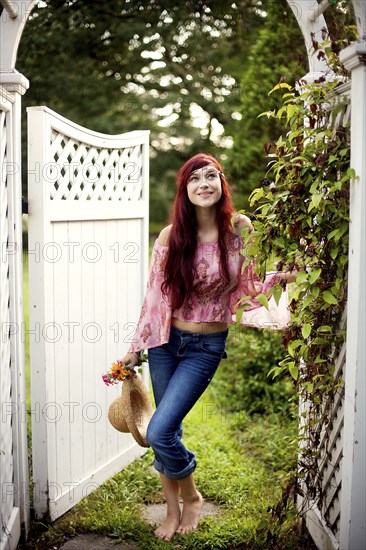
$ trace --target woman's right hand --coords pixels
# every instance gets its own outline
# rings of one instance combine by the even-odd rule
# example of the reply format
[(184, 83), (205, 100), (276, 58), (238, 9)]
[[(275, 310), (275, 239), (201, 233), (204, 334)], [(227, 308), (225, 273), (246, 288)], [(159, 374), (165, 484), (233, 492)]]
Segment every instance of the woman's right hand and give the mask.
[(137, 352), (128, 352), (125, 356), (121, 358), (121, 361), (126, 365), (130, 365), (128, 366), (132, 367), (136, 366), (139, 362), (140, 358), (140, 354)]
[(241, 235), (241, 229), (248, 226), (249, 232), (253, 232), (253, 226), (249, 217), (240, 213), (238, 213), (234, 218), (233, 227), (235, 234), (239, 236)]

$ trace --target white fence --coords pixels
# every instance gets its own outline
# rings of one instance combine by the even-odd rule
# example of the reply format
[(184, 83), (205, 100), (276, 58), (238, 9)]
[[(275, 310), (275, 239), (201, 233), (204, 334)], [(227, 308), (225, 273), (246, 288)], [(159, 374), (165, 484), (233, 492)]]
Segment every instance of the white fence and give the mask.
[(0, 303), (0, 416), (0, 511), (1, 520), (0, 549), (12, 549), (17, 547), (22, 524), (27, 528), (29, 507), (28, 500), (28, 473), (25, 410), (25, 382), (23, 346), (21, 340), (20, 328), (23, 317), (22, 313), (21, 210), (20, 151), (19, 134), (19, 122), (20, 96), (0, 84), (0, 262), (0, 282), (1, 286)]
[[(305, 497), (299, 499), (299, 510), (304, 514), (307, 528), (319, 550), (340, 550), (341, 526), (341, 517), (344, 512), (341, 499), (343, 470), (347, 466), (343, 460), (344, 433), (352, 419), (345, 417), (344, 402), (345, 395), (343, 382), (346, 374), (346, 359), (347, 347), (345, 342), (341, 349), (336, 351), (337, 355), (335, 363), (334, 378), (339, 387), (335, 395), (331, 395), (323, 404), (322, 417), (327, 422), (321, 423), (317, 426), (319, 441), (317, 452), (319, 453), (317, 478), (318, 476), (318, 494), (308, 494), (304, 485)], [(335, 119), (331, 120), (332, 127), (336, 130), (349, 124), (351, 109), (350, 101), (344, 108), (338, 111)], [(339, 87), (339, 97), (349, 97), (350, 91), (350, 81)], [(344, 311), (343, 318), (339, 330), (346, 330), (346, 311)], [(306, 403), (303, 408), (300, 412), (306, 411)]]
[(307, 528), (319, 550), (338, 550), (340, 541), (341, 516), (342, 510), (341, 502), (344, 434), (345, 425), (344, 408), (344, 388), (341, 383), (345, 376), (346, 362), (346, 344), (343, 344), (336, 361), (334, 376), (336, 381), (341, 384), (336, 394), (324, 404), (323, 415), (327, 420), (326, 425), (319, 424), (319, 445), (318, 476), (320, 489), (316, 495), (305, 494), (305, 498), (299, 498), (299, 511), (304, 514)]
[(2, 93), (0, 116), (0, 164), (1, 168), (0, 227), (1, 262), (0, 266), (1, 274), (1, 334), (0, 347), (1, 369), (0, 373), (1, 395), (0, 453), (0, 492), (2, 505), (1, 510), (1, 547), (5, 546), (5, 542), (10, 537), (19, 538), (20, 525), (19, 510), (15, 504), (13, 485), (14, 472), (13, 457), (14, 434), (13, 429), (13, 420), (11, 415), (6, 419), (6, 409), (12, 402), (11, 346), (10, 333), (10, 292), (9, 269), (9, 256), (8, 252), (9, 234), (8, 199), (9, 187), (7, 169), (9, 152), (9, 118), (11, 114), (11, 103)]
[(78, 126), (44, 107), (28, 108), (29, 226), (29, 281), (33, 472), (34, 509), (37, 517), (49, 516), (51, 520), (61, 515), (105, 480), (144, 452), (129, 435), (116, 432), (110, 425), (107, 418), (108, 405), (121, 390), (121, 386), (107, 388), (100, 377), (111, 365), (112, 361), (125, 354), (135, 326), (145, 290), (148, 262), (148, 132), (143, 131), (114, 136), (99, 134)]

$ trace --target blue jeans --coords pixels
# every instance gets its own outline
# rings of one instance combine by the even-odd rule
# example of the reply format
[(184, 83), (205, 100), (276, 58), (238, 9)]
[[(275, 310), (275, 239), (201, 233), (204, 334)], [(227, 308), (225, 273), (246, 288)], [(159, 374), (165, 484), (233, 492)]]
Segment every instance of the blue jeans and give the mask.
[(222, 358), (226, 356), (225, 344), (228, 331), (207, 334), (184, 331), (171, 326), (169, 342), (158, 347), (149, 349), (149, 366), (154, 394), (156, 409), (147, 429), (147, 439), (155, 453), (154, 466), (156, 470), (171, 479), (178, 480), (189, 476), (196, 469), (196, 461), (194, 453), (186, 448), (181, 441), (182, 433), (182, 421), (208, 386)]

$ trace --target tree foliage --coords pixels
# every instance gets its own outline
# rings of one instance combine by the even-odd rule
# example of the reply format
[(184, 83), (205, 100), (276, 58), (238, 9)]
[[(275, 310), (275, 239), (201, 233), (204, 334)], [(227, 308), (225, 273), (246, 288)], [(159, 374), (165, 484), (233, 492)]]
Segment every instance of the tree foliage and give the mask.
[(202, 150), (221, 156), (228, 143), (226, 136), (231, 136), (232, 115), (238, 108), (240, 99), (237, 93), (243, 58), (262, 23), (263, 14), (257, 10), (258, 0), (246, 0), (236, 4), (225, 0), (219, 3), (209, 0), (204, 2), (155, 0), (122, 2), (118, 0), (107, 0), (103, 2), (89, 2), (85, 0), (44, 0), (34, 9), (25, 28), (19, 50), (18, 69), (31, 79), (31, 87), (24, 99), (24, 106), (44, 104), (78, 123), (98, 131), (116, 133), (139, 129), (151, 130), (151, 158), (152, 216), (163, 221), (174, 192), (174, 181), (177, 168), (190, 155)]
[[(292, 85), (306, 73), (307, 65), (304, 42), (297, 22), (286, 0), (195, 1), (189, 0), (143, 0), (90, 2), (86, 0), (44, 0), (34, 8), (24, 29), (19, 50), (17, 68), (30, 79), (31, 86), (24, 98), (24, 105), (45, 105), (80, 124), (98, 131), (114, 134), (132, 130), (146, 129), (151, 131), (151, 217), (161, 223), (166, 221), (174, 193), (176, 171), (189, 156), (199, 151), (211, 152), (222, 161), (235, 193), (235, 202), (239, 208), (247, 207), (246, 198), (263, 176), (266, 160), (262, 146), (281, 132), (281, 121), (271, 119), (269, 124), (258, 118), (260, 112), (279, 105), (276, 96), (268, 97), (268, 92), (278, 80), (284, 80)], [(348, 0), (341, 0), (327, 12), (328, 21), (335, 34), (342, 28)]]
[(242, 118), (237, 122), (234, 135), (234, 145), (230, 155), (232, 178), (237, 183), (238, 193), (246, 198), (263, 177), (266, 170), (267, 159), (264, 150), (264, 145), (269, 141), (276, 139), (283, 129), (283, 121), (272, 118), (268, 122), (258, 116), (265, 110), (274, 109), (279, 106), (279, 100), (277, 96), (269, 96), (268, 93), (277, 82), (284, 81), (292, 85), (307, 72), (307, 56), (301, 31), (293, 14), (286, 1), (275, 2), (269, 1), (266, 5), (266, 15), (257, 37), (249, 51), (248, 60), (241, 77), (241, 111)]
[[(249, 55), (243, 68), (240, 84), (241, 88), (241, 106), (240, 111), (242, 118), (236, 122), (236, 127), (233, 134), (233, 147), (229, 154), (231, 178), (236, 184), (238, 196), (242, 206), (247, 206), (246, 201), (249, 194), (259, 183), (266, 171), (267, 160), (266, 151), (266, 144), (277, 139), (278, 135), (284, 130), (283, 120), (272, 117), (268, 120), (258, 117), (262, 112), (280, 108), (282, 102), (277, 94), (268, 95), (276, 83), (285, 82), (293, 86), (308, 72), (307, 55), (302, 34), (297, 21), (286, 0), (270, 1), (262, 3), (266, 14), (263, 23), (249, 51)], [(346, 39), (350, 32), (350, 26), (354, 21), (350, 0), (336, 0), (324, 14), (329, 32), (330, 45), (328, 55), (331, 61), (339, 64), (338, 55), (341, 47), (339, 40)], [(317, 44), (313, 41), (314, 55), (324, 56), (324, 52), (316, 50)], [(324, 28), (323, 35), (327, 34)]]

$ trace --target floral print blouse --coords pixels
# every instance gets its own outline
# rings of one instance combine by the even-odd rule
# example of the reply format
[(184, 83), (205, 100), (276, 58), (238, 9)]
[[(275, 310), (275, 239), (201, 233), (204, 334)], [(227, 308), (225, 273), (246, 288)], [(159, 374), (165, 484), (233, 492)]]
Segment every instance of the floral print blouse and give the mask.
[(220, 274), (220, 256), (218, 243), (198, 243), (195, 258), (193, 289), (190, 300), (177, 310), (172, 312), (168, 299), (162, 292), (161, 288), (164, 278), (164, 270), (168, 248), (155, 241), (151, 261), (146, 293), (135, 333), (129, 351), (140, 351), (159, 346), (168, 342), (172, 317), (191, 322), (213, 322), (236, 323), (236, 310), (244, 303), (238, 303), (243, 296), (251, 297), (245, 301), (246, 307), (240, 321), (240, 325), (282, 329), (289, 323), (289, 313), (287, 305), (287, 291), (283, 291), (278, 307), (273, 297), (270, 298), (268, 310), (256, 300), (256, 296), (267, 293), (271, 288), (280, 282), (280, 272), (267, 273), (264, 283), (254, 271), (255, 266), (253, 262), (243, 268), (245, 258), (240, 251), (243, 247), (243, 239), (237, 235), (228, 241), (228, 262), (230, 281), (226, 281)]

